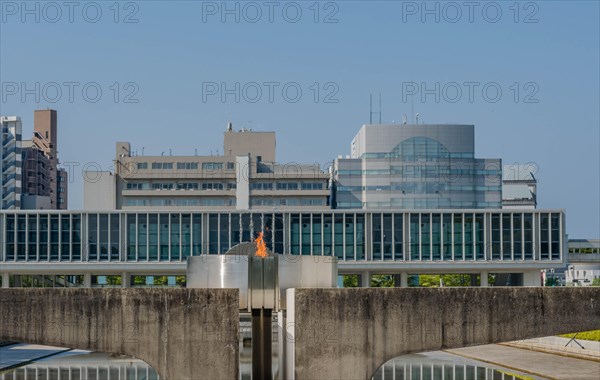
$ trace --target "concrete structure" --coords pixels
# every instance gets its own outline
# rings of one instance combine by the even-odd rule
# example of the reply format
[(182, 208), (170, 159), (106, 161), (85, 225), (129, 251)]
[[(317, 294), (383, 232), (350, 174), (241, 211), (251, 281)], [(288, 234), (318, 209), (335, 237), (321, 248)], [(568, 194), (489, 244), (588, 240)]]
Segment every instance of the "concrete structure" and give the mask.
[(233, 289), (136, 289), (64, 289), (60, 290), (38, 289), (0, 289), (0, 339), (84, 349), (133, 356), (143, 360), (151, 366), (166, 380), (193, 379), (237, 379), (239, 371), (239, 328), (238, 291)]
[(32, 140), (22, 140), (22, 132), (21, 119), (17, 117), (0, 117), (0, 124), (2, 124), (2, 137), (1, 141), (2, 155), (2, 187), (6, 190), (0, 190), (0, 195), (10, 197), (2, 205), (1, 209), (55, 209), (66, 210), (68, 205), (68, 179), (66, 171), (58, 167), (58, 145), (57, 112), (53, 110), (36, 110), (34, 114), (34, 131)]
[(534, 162), (529, 164), (521, 165), (516, 164), (512, 165), (504, 165), (502, 173), (502, 208), (509, 209), (535, 209), (537, 206), (537, 180), (534, 174), (538, 169)]
[(287, 361), (283, 371), (285, 379), (371, 379), (377, 369), (390, 359), (404, 354), (501, 342), (581, 331), (600, 329), (600, 288), (532, 288), (522, 289), (500, 288), (471, 288), (465, 289), (445, 288), (436, 289), (288, 289), (288, 307), (286, 319), (283, 323), (286, 333), (285, 346)]
[(476, 159), (474, 155), (474, 125), (391, 125), (364, 125), (351, 142), (351, 157), (335, 159), (334, 164), (334, 207), (342, 209), (362, 208), (367, 209), (380, 209), (399, 208), (408, 209), (499, 208), (501, 204), (501, 176), (502, 168), (500, 159)]
[(566, 285), (583, 286), (590, 286), (595, 280), (600, 282), (600, 240), (582, 239), (571, 239), (568, 243), (568, 248), (569, 252), (566, 271), (565, 272), (565, 281)]
[[(59, 169), (58, 148), (58, 128), (57, 111), (49, 109), (44, 110), (36, 110), (34, 113), (34, 130), (33, 137), (26, 152), (27, 156), (32, 158), (26, 161), (26, 169), (24, 172), (24, 193), (30, 196), (39, 196), (50, 197), (50, 209), (67, 209), (68, 204), (66, 195), (67, 181), (67, 174), (65, 170)], [(43, 156), (44, 161), (38, 156)]]
[(266, 210), (278, 209), (329, 208), (329, 174), (321, 170), (319, 165), (289, 164), (280, 164), (275, 161), (275, 132), (234, 131), (230, 123), (224, 134), (223, 155), (197, 156), (148, 156), (132, 154), (131, 145), (126, 142), (116, 143), (115, 172), (111, 179), (111, 173), (86, 173), (84, 208), (88, 210), (113, 210), (117, 209), (132, 210), (148, 209), (189, 210), (246, 210), (251, 209)]
[(22, 159), (21, 155), (22, 143), (22, 123), (20, 118), (15, 116), (12, 117), (0, 116), (0, 210), (17, 210), (21, 208), (22, 172)]
[[(252, 241), (262, 230), (268, 248), (278, 254), (325, 256), (333, 256), (339, 259), (339, 274), (362, 274), (363, 286), (369, 286), (372, 274), (399, 274), (404, 287), (408, 274), (434, 274), (463, 273), (480, 275), (482, 286), (486, 286), (488, 275), (511, 275), (511, 280), (497, 280), (499, 285), (516, 285), (537, 286), (541, 284), (540, 269), (565, 266), (566, 238), (565, 218), (563, 210), (420, 210), (393, 212), (305, 210), (301, 212), (166, 212), (150, 211), (72, 212), (25, 211), (0, 213), (0, 245), (2, 249), (0, 273), (6, 286), (17, 284), (20, 276), (26, 276), (25, 283), (39, 282), (60, 286), (64, 279), (55, 280), (54, 276), (82, 276), (88, 286), (116, 285), (107, 280), (105, 276), (118, 276), (120, 284), (139, 284), (138, 276), (185, 276), (187, 257), (205, 254), (223, 254), (236, 244)], [(174, 277), (170, 284), (176, 285)]]

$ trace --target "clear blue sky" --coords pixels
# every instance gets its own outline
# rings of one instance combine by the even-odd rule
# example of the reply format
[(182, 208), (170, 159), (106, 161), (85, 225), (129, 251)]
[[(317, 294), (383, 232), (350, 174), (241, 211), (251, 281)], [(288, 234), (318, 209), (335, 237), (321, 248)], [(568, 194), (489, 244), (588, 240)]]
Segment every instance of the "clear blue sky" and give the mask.
[[(598, 1), (547, 1), (518, 3), (518, 14), (513, 2), (475, 2), (472, 10), (458, 2), (459, 9), (446, 3), (427, 2), (433, 13), (423, 12), (422, 2), (366, 1), (319, 2), (274, 2), (272, 8), (262, 3), (237, 3), (239, 23), (222, 9), (222, 2), (176, 1), (109, 2), (77, 3), (74, 8), (31, 2), (29, 14), (19, 2), (0, 1), (0, 73), (2, 85), (1, 114), (22, 116), (25, 138), (31, 135), (34, 109), (50, 107), (59, 110), (61, 162), (97, 163), (106, 170), (110, 167), (116, 141), (130, 141), (140, 154), (143, 146), (146, 154), (195, 154), (222, 153), (222, 133), (230, 120), (238, 127), (277, 131), (278, 162), (317, 162), (325, 164), (340, 154), (349, 154), (350, 139), (369, 118), (369, 94), (383, 94), (383, 122), (401, 121), (403, 115), (419, 112), (422, 123), (471, 123), (476, 125), (476, 155), (482, 158), (502, 158), (505, 163), (538, 163), (539, 208), (566, 208), (568, 232), (571, 238), (598, 238), (600, 227), (599, 86), (600, 13)], [(70, 189), (70, 208), (82, 208), (82, 175), (79, 166)], [(439, 102), (434, 95), (408, 97), (409, 81), (433, 90), (439, 82)], [(222, 83), (231, 88), (240, 83), (240, 103), (229, 94), (223, 102), (217, 93)], [(281, 94), (285, 83), (291, 100), (299, 86), (303, 95), (293, 104)], [(40, 84), (39, 104), (31, 93), (23, 99), (23, 84), (35, 93), (36, 82)], [(137, 104), (125, 102), (126, 95), (136, 91)], [(264, 82), (275, 82), (273, 101), (269, 102), (269, 86)], [(69, 99), (67, 82), (75, 82), (73, 99)], [(467, 82), (477, 82), (470, 102)], [(94, 104), (95, 87), (100, 87), (103, 96)], [(113, 82), (120, 87), (115, 104)], [(252, 82), (258, 83), (263, 95), (257, 98), (256, 87)], [(205, 87), (208, 82), (220, 83), (218, 87)], [(320, 89), (316, 103), (314, 82)], [(81, 93), (87, 83), (88, 100)], [(494, 102), (496, 88), (503, 94)], [(236, 2), (228, 2), (229, 9), (235, 9)], [(54, 81), (63, 92), (59, 97)]]

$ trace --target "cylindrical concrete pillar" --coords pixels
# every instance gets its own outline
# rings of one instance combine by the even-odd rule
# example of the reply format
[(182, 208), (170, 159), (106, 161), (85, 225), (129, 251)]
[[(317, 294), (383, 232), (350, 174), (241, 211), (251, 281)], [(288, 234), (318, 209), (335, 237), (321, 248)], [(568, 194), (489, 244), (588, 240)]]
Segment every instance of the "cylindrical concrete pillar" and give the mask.
[(10, 284), (9, 280), (10, 278), (10, 274), (8, 273), (3, 273), (2, 276), (2, 288), (9, 288)]
[(408, 273), (401, 273), (401, 284), (400, 286), (404, 288), (408, 287)]
[(369, 271), (365, 271), (360, 274), (361, 279), (361, 287), (365, 288), (369, 288), (371, 285), (371, 276)]
[(487, 287), (489, 286), (488, 279), (488, 272), (486, 271), (482, 271), (480, 274), (480, 286), (483, 287)]
[(122, 287), (125, 288), (130, 287), (130, 274), (127, 272), (122, 272), (121, 280), (122, 284)]
[(91, 288), (91, 273), (85, 273), (84, 276), (84, 287), (87, 288)]

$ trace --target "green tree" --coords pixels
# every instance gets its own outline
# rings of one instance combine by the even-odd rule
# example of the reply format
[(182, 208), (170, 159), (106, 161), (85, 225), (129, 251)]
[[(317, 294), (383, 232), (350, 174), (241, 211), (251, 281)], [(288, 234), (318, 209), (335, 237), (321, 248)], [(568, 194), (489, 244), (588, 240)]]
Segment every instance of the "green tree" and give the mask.
[(344, 288), (348, 288), (357, 287), (359, 286), (358, 281), (358, 275), (343, 275), (343, 284)]
[(371, 287), (384, 287), (386, 288), (390, 287), (394, 287), (394, 279), (392, 275), (372, 275), (371, 278)]
[(600, 286), (600, 278), (595, 278), (592, 282), (591, 286)]

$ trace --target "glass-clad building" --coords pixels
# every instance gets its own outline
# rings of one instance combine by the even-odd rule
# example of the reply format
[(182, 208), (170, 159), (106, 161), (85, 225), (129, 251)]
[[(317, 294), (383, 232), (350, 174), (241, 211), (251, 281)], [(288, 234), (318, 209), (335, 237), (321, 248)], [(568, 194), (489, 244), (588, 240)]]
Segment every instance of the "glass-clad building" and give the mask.
[(181, 212), (134, 212), (130, 211), (92, 212), (5, 211), (0, 213), (0, 233), (1, 260), (4, 264), (14, 262), (42, 263), (47, 262), (117, 263), (184, 262), (188, 256), (204, 254), (222, 254), (238, 243), (253, 240), (258, 233), (263, 232), (269, 249), (278, 254), (335, 256), (343, 262), (356, 263), (391, 262), (405, 263), (418, 262), (545, 262), (562, 262), (565, 242), (564, 212), (559, 210), (406, 210), (385, 212), (332, 210), (327, 212), (209, 212), (205, 213)]
[(455, 208), (464, 209), (487, 208), (500, 208), (502, 204), (502, 165), (500, 159), (475, 159), (474, 125), (379, 124), (375, 125), (363, 125), (351, 143), (351, 155), (345, 158), (338, 157), (333, 164), (334, 189), (332, 206), (339, 209), (384, 209), (395, 208), (414, 209)]

